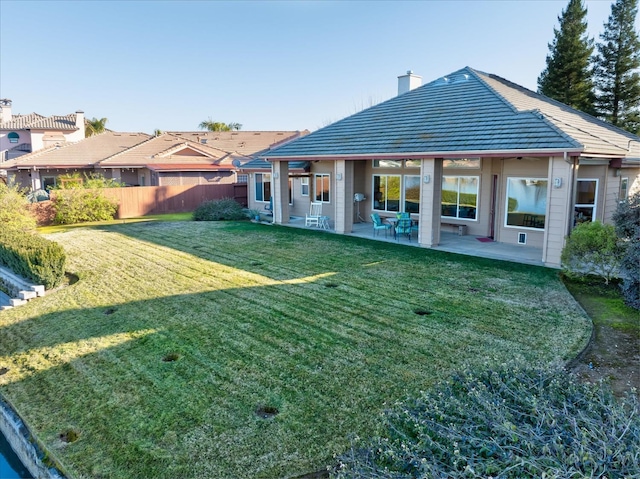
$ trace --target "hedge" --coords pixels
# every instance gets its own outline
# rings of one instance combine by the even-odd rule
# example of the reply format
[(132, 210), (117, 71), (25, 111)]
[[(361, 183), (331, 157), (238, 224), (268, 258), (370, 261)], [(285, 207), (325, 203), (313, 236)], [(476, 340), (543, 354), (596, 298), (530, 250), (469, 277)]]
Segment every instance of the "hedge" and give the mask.
[(35, 234), (9, 230), (0, 230), (0, 265), (7, 268), (16, 274), (36, 284), (43, 285), (48, 289), (58, 286), (64, 278), (66, 257), (64, 250), (60, 245)]

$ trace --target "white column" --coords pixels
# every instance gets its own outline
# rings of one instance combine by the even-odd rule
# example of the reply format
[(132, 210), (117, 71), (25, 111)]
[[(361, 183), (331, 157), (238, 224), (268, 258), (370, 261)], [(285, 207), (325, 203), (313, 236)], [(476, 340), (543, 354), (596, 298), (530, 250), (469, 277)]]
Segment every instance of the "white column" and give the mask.
[(421, 246), (428, 247), (438, 246), (440, 239), (441, 199), (442, 171), (442, 159), (423, 159), (421, 167), (420, 213), (419, 216), (419, 224), (418, 241)]
[(335, 163), (334, 172), (335, 186), (334, 190), (335, 206), (334, 221), (336, 233), (344, 234), (352, 232), (353, 220), (353, 172), (354, 170), (352, 161), (338, 160)]
[(286, 224), (290, 222), (289, 203), (288, 170), (288, 161), (272, 161), (272, 186), (273, 208), (273, 222), (277, 224)]
[(565, 159), (561, 157), (549, 157), (547, 203), (542, 259), (546, 266), (559, 268), (561, 264), (560, 258), (565, 242), (565, 238), (569, 231), (573, 220), (573, 200), (572, 196), (574, 180), (574, 166), (571, 158)]

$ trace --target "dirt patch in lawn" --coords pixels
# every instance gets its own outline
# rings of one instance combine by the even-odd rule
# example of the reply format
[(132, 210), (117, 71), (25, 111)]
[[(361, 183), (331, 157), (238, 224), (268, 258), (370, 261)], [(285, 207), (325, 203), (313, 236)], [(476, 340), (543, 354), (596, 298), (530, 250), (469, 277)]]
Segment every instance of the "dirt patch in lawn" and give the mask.
[(584, 352), (570, 364), (570, 369), (580, 377), (592, 382), (604, 379), (609, 381), (614, 392), (617, 396), (621, 396), (632, 388), (636, 388), (636, 394), (640, 393), (640, 340), (632, 335), (607, 326), (596, 325), (594, 335), (590, 344)]
[(621, 396), (635, 388), (635, 393), (640, 396), (640, 312), (624, 305), (617, 285), (602, 285), (600, 280), (589, 280), (582, 282), (572, 282), (565, 279), (566, 286), (592, 319), (594, 326), (594, 331), (589, 345), (575, 360), (569, 363), (569, 369), (583, 379), (593, 382), (603, 379), (609, 382), (615, 395)]

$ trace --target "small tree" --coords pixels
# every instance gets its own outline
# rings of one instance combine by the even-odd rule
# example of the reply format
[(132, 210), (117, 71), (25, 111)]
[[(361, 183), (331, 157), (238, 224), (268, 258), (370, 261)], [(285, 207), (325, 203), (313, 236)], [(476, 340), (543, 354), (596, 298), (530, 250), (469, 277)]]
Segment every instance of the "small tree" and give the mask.
[(616, 231), (622, 241), (625, 250), (620, 269), (620, 274), (623, 279), (621, 287), (623, 296), (626, 304), (636, 309), (640, 309), (640, 191), (621, 202), (618, 207), (613, 217), (615, 224)]
[(204, 121), (199, 124), (199, 128), (204, 130), (213, 131), (237, 131), (242, 128), (242, 124), (234, 122), (228, 123), (212, 121), (211, 116), (208, 120)]
[(86, 122), (85, 131), (85, 137), (88, 137), (102, 133), (106, 130), (106, 124), (108, 120), (107, 118), (98, 119), (94, 117)]
[(582, 276), (590, 274), (594, 274), (603, 278), (607, 285), (612, 278), (617, 277), (624, 251), (624, 247), (619, 240), (613, 226), (601, 224), (599, 221), (580, 223), (571, 233), (567, 240), (561, 256), (562, 267), (568, 276)]
[(36, 227), (36, 221), (34, 217), (30, 212), (28, 208), (29, 203), (25, 195), (25, 191), (16, 185), (8, 185), (0, 181), (0, 224), (3, 228), (24, 231), (35, 231)]

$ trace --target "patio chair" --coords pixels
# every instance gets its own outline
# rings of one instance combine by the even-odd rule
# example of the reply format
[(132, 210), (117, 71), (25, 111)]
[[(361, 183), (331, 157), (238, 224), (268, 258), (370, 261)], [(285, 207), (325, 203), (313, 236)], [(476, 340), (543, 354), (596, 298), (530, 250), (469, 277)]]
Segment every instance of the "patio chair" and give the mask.
[(306, 215), (305, 220), (305, 226), (313, 226), (320, 227), (320, 218), (322, 214), (322, 202), (311, 202), (310, 207), (310, 212)]
[(411, 226), (412, 222), (410, 218), (399, 218), (395, 226), (395, 232), (396, 238), (399, 242), (400, 236), (405, 235), (411, 242), (411, 234), (412, 230)]
[(387, 233), (390, 229), (392, 225), (385, 223), (383, 223), (378, 213), (372, 213), (370, 216), (373, 223), (373, 236), (377, 235), (379, 230), (384, 230), (385, 232), (385, 237), (387, 237)]

